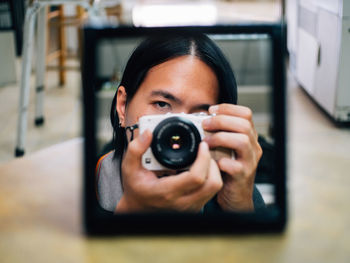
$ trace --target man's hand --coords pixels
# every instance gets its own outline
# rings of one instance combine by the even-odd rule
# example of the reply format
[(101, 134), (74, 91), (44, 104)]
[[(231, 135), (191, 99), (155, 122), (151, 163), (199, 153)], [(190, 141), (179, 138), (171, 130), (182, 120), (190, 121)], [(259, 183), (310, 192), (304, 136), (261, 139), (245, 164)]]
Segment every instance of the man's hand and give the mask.
[(222, 188), (218, 193), (217, 200), (222, 209), (228, 211), (253, 211), (254, 207), (252, 198), (254, 186), (255, 173), (259, 161), (262, 155), (262, 150), (258, 142), (258, 136), (252, 120), (252, 111), (247, 107), (229, 104), (220, 104), (209, 108), (210, 115), (214, 113), (217, 115), (203, 122), (203, 127), (206, 131), (215, 132), (211, 135), (206, 137), (205, 140), (208, 144), (210, 148), (222, 147), (232, 149), (235, 153), (235, 159), (223, 158), (217, 161), (219, 169), (223, 172), (223, 180), (224, 184)]
[(124, 193), (120, 201), (116, 207), (116, 212), (135, 212), (150, 211), (169, 210), (178, 211), (199, 212), (202, 207), (222, 188), (223, 184), (219, 169), (215, 161), (211, 159), (207, 143), (203, 142), (200, 144), (197, 157), (190, 170), (176, 175), (165, 176), (160, 178), (153, 172), (145, 169), (141, 163), (142, 156), (151, 143), (152, 135), (150, 131), (146, 131), (129, 143), (125, 156), (122, 162), (122, 176)]

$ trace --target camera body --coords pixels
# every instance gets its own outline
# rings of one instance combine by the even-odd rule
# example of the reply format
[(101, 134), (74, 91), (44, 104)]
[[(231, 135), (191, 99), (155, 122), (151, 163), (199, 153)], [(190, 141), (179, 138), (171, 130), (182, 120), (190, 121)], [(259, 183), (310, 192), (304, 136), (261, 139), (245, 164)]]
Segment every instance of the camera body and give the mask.
[[(154, 171), (181, 170), (185, 170), (189, 168), (196, 158), (199, 144), (205, 136), (210, 133), (204, 131), (202, 127), (202, 121), (213, 116), (205, 113), (196, 113), (192, 114), (178, 113), (166, 113), (168, 114), (154, 115), (148, 115), (144, 116), (139, 119), (139, 125), (140, 133), (143, 133), (148, 128), (153, 134), (153, 139), (151, 145), (143, 155), (142, 158), (142, 164), (146, 169)], [(217, 160), (223, 157), (234, 158), (234, 151), (220, 147), (210, 151), (213, 159)]]

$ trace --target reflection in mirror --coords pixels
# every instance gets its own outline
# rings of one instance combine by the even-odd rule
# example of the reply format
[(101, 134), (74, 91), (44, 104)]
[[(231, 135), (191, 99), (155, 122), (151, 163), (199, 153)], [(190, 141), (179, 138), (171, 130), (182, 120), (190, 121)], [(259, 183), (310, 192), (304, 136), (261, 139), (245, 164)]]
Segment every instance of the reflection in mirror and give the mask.
[[(158, 55), (143, 54), (144, 50), (136, 55), (138, 60), (154, 59), (155, 63), (148, 67), (131, 61), (130, 56), (144, 39), (134, 38), (103, 39), (98, 42), (96, 70), (98, 87), (96, 87), (96, 140), (99, 160), (96, 166), (96, 186), (99, 203), (106, 210), (113, 212), (150, 212), (168, 210), (174, 211), (203, 213), (215, 211), (250, 212), (261, 210), (266, 211), (275, 206), (274, 150), (272, 99), (272, 43), (270, 37), (264, 34), (243, 34), (221, 35), (215, 34), (196, 41), (191, 37), (182, 43), (175, 39), (166, 52), (176, 52), (171, 55), (166, 54), (162, 60)], [(212, 41), (222, 51), (228, 64), (224, 63), (211, 45)], [(206, 141), (212, 151), (211, 156), (216, 162), (206, 155), (207, 149), (199, 144), (202, 140)], [(164, 46), (169, 45), (169, 41), (161, 46), (159, 41), (148, 45), (159, 45), (158, 52), (165, 52)], [(139, 137), (147, 128), (153, 132), (153, 141), (149, 135)], [(183, 46), (187, 53), (176, 51), (176, 45)], [(232, 101), (241, 106), (222, 105)], [(207, 107), (218, 104), (222, 106), (217, 109)], [(226, 67), (226, 73), (219, 73), (221, 67)], [(120, 131), (124, 131), (127, 137), (120, 139), (121, 135)], [(233, 69), (234, 79), (230, 74), (229, 66)], [(130, 59), (129, 69), (124, 70)], [(204, 42), (210, 48), (201, 46)], [(236, 81), (237, 87), (230, 85)], [(252, 119), (248, 116), (251, 109)], [(210, 122), (202, 123), (210, 118)], [(135, 91), (131, 86), (135, 84)], [(112, 110), (112, 122), (110, 117)]]
[(273, 165), (273, 147), (274, 143), (273, 136), (272, 87), (272, 42), (268, 35), (262, 34), (245, 35), (219, 36), (214, 36), (214, 39), (225, 55), (228, 59), (237, 79), (238, 91), (238, 104), (248, 107), (252, 110), (254, 126), (259, 136), (258, 141), (263, 150), (263, 154), (259, 163), (255, 179), (256, 185), (263, 197), (264, 201), (267, 206), (271, 206), (275, 203), (274, 190)]

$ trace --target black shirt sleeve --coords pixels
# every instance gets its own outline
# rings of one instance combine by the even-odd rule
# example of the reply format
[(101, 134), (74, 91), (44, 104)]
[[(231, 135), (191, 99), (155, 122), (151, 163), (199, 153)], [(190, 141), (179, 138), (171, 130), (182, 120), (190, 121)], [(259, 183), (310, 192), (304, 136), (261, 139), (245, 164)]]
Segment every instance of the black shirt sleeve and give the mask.
[[(254, 184), (253, 195), (253, 201), (255, 212), (263, 212), (266, 208), (266, 206), (261, 194), (255, 185)], [(205, 206), (204, 209), (204, 213), (209, 213), (223, 211), (217, 201), (216, 196), (210, 200)]]

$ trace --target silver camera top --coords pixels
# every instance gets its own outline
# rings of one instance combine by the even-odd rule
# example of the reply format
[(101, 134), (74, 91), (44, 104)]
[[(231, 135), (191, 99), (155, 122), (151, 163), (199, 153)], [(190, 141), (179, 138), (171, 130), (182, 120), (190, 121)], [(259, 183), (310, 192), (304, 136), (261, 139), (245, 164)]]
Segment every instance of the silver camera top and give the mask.
[(182, 117), (190, 120), (193, 122), (203, 121), (205, 119), (217, 115), (215, 114), (210, 114), (210, 115), (204, 112), (198, 112), (189, 114), (183, 113), (185, 112), (179, 113), (173, 113), (169, 112), (164, 114), (146, 115), (139, 118), (139, 123), (140, 133), (142, 133), (145, 129), (149, 128), (147, 129), (153, 130), (154, 128), (161, 120), (172, 117)]

